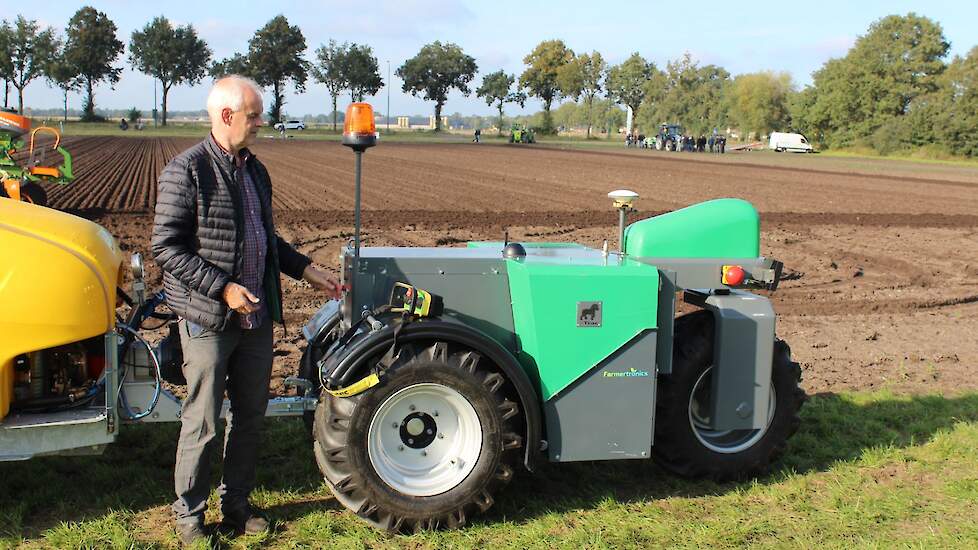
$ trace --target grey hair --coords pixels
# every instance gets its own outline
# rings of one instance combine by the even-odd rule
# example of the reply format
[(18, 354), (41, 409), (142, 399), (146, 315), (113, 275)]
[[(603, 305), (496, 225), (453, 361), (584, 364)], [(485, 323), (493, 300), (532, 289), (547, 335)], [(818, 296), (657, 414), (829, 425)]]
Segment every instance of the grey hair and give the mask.
[(239, 111), (244, 107), (245, 87), (250, 88), (261, 98), (262, 88), (252, 79), (239, 75), (230, 75), (215, 81), (208, 95), (206, 106), (211, 117), (220, 116), (220, 112), (225, 108), (229, 108), (233, 111)]

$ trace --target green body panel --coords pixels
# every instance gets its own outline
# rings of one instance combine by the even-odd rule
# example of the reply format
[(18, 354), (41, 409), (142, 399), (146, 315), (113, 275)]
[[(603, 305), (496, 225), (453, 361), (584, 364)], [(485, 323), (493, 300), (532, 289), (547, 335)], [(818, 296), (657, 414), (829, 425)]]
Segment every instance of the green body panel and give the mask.
[(628, 256), (650, 258), (755, 258), (759, 256), (759, 217), (753, 206), (746, 201), (738, 199), (715, 199), (631, 224), (625, 231), (625, 250)]
[[(549, 400), (644, 330), (655, 329), (657, 316), (658, 270), (652, 266), (627, 260), (621, 265), (614, 261), (608, 264), (586, 265), (563, 262), (536, 262), (528, 257), (526, 261), (508, 260), (507, 267), (513, 310), (513, 320), (520, 347), (517, 357), (539, 385), (543, 401)], [(601, 302), (601, 326), (578, 327), (578, 302)], [(648, 357), (648, 369), (654, 368), (654, 353)]]
[[(577, 243), (551, 242), (538, 242), (524, 243), (520, 243), (525, 249), (536, 248), (586, 248), (585, 246)], [(505, 244), (500, 241), (471, 241), (467, 243), (467, 248), (492, 248), (502, 250)]]

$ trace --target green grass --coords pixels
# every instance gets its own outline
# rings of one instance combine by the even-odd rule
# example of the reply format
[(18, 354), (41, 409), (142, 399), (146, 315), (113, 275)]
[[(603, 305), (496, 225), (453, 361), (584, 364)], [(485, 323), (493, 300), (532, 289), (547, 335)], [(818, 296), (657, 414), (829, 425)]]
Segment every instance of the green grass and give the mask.
[[(246, 548), (630, 548), (634, 547), (889, 548), (977, 547), (978, 537), (978, 393), (949, 398), (878, 393), (815, 396), (804, 406), (802, 430), (792, 439), (789, 452), (769, 476), (749, 482), (721, 484), (672, 478), (648, 460), (542, 465), (536, 475), (522, 474), (500, 495), (494, 508), (465, 530), (393, 536), (371, 530), (335, 503), (321, 481), (300, 421), (289, 419), (270, 421), (254, 501), (267, 509), (279, 528), (271, 535), (224, 540), (228, 546)], [(102, 457), (55, 457), (0, 465), (0, 548), (172, 548), (178, 543), (168, 521), (176, 425), (129, 426)]]
[(965, 157), (958, 157), (946, 154), (933, 153), (923, 148), (916, 153), (897, 153), (886, 155), (882, 155), (869, 148), (853, 148), (851, 149), (829, 150), (822, 152), (825, 156), (848, 158), (875, 159), (896, 160), (916, 163), (972, 167), (978, 167), (978, 159)]

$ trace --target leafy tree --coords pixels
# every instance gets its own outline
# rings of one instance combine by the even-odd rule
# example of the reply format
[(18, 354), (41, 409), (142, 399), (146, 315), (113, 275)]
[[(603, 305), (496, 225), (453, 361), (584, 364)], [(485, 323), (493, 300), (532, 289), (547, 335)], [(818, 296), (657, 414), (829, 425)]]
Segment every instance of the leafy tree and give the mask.
[(418, 54), (404, 63), (395, 73), (403, 80), (402, 90), (416, 97), (423, 94), (423, 99), (435, 102), (435, 131), (441, 131), (441, 111), (446, 101), (449, 91), (454, 88), (467, 96), (470, 92), (468, 85), (474, 77), (477, 70), (477, 66), (473, 57), (466, 55), (458, 45), (451, 43), (442, 44), (439, 40), (422, 47)]
[(248, 57), (239, 53), (213, 63), (209, 69), (209, 73), (215, 80), (230, 75), (239, 75), (253, 78), (252, 69)]
[(335, 132), (338, 95), (346, 90), (350, 90), (352, 102), (361, 102), (365, 96), (375, 94), (385, 85), (379, 73), (378, 62), (370, 46), (345, 43), (339, 46), (334, 39), (327, 44), (316, 49), (316, 61), (311, 68), (314, 78), (325, 85), (331, 96), (334, 116), (333, 125)]
[(9, 102), (9, 86), (13, 76), (13, 66), (10, 54), (10, 50), (11, 36), (13, 31), (7, 21), (3, 20), (0, 24), (0, 76), (4, 81), (4, 108), (8, 108)]
[(127, 113), (126, 117), (129, 122), (136, 122), (142, 118), (142, 112), (133, 106)]
[(653, 75), (658, 72), (654, 64), (645, 60), (641, 55), (636, 52), (619, 65), (614, 66), (609, 69), (606, 81), (606, 86), (609, 98), (632, 109), (633, 115), (637, 116), (641, 105), (648, 91), (648, 84)]
[(68, 93), (76, 90), (81, 86), (80, 75), (77, 67), (66, 61), (63, 46), (50, 59), (45, 69), (45, 76), (48, 81), (62, 91), (64, 103), (64, 120), (67, 121), (68, 111)]
[(325, 85), (332, 99), (332, 111), (333, 130), (336, 131), (338, 114), (337, 103), (339, 94), (348, 87), (343, 66), (343, 61), (349, 48), (348, 44), (339, 45), (332, 38), (327, 45), (321, 45), (316, 51), (316, 59), (311, 68), (312, 75), (319, 82)]
[(935, 91), (945, 66), (943, 60), (949, 48), (940, 25), (927, 18), (911, 13), (904, 16), (892, 15), (873, 22), (865, 35), (859, 38), (844, 58), (831, 60), (813, 74), (812, 91), (807, 94), (804, 112), (799, 113), (801, 118), (817, 125), (822, 129), (828, 143), (833, 146), (847, 146), (862, 138), (868, 137), (894, 117), (906, 115), (915, 99)]
[(499, 135), (502, 135), (504, 114), (503, 110), (505, 103), (515, 102), (524, 107), (526, 99), (526, 94), (519, 90), (511, 91), (512, 87), (516, 80), (514, 75), (507, 75), (504, 71), (500, 70), (484, 76), (482, 84), (476, 91), (477, 96), (483, 98), (489, 106), (495, 105), (498, 111), (498, 122), (497, 127)]
[(304, 92), (309, 63), (301, 57), (306, 49), (305, 39), (298, 26), (290, 26), (286, 18), (280, 14), (268, 22), (265, 26), (258, 30), (250, 41), (247, 67), (251, 77), (261, 86), (271, 86), (273, 90), (273, 102), (269, 111), (270, 118), (274, 121), (280, 120), (281, 110), (285, 103), (284, 96), (284, 89), (287, 82), (291, 80), (297, 92)]
[(570, 62), (574, 54), (561, 40), (550, 40), (539, 43), (523, 60), (527, 67), (520, 77), (518, 87), (527, 89), (530, 95), (540, 98), (544, 104), (542, 133), (553, 133), (553, 125), (550, 110), (553, 101), (559, 98), (561, 91), (558, 84), (557, 77), (558, 69)]
[(6, 51), (11, 66), (10, 81), (17, 90), (18, 102), (18, 112), (23, 114), (23, 95), (24, 89), (33, 79), (44, 75), (44, 70), (57, 48), (56, 38), (53, 30), (49, 28), (41, 30), (35, 20), (28, 20), (18, 15), (8, 35)]
[(978, 131), (978, 45), (964, 57), (956, 57), (949, 65), (945, 73), (939, 81), (939, 88), (932, 101), (932, 105), (929, 111), (934, 114), (933, 121), (936, 141), (943, 143), (948, 150), (954, 154), (978, 157), (978, 141), (975, 136)]
[(591, 138), (592, 120), (591, 116), (595, 97), (601, 92), (606, 63), (599, 52), (595, 51), (590, 54), (580, 54), (558, 70), (558, 85), (562, 92), (576, 101), (582, 100), (584, 105), (583, 119), (587, 128), (586, 137)]
[(681, 124), (688, 134), (705, 134), (723, 125), (727, 121), (723, 101), (724, 91), (729, 82), (729, 73), (722, 68), (714, 65), (706, 65), (701, 67), (693, 61), (690, 54), (686, 53), (680, 59), (669, 62), (664, 73), (653, 74), (646, 87), (647, 93), (637, 115), (639, 126), (649, 131), (664, 122)]
[(373, 96), (383, 87), (384, 83), (380, 75), (377, 58), (373, 54), (372, 48), (367, 45), (360, 45), (353, 43), (348, 48), (342, 64), (346, 82), (351, 94), (351, 101), (356, 102), (362, 102), (365, 96)]
[(111, 65), (122, 52), (124, 47), (123, 43), (116, 38), (117, 27), (105, 14), (89, 6), (85, 6), (78, 10), (69, 21), (66, 31), (67, 37), (64, 60), (78, 68), (86, 93), (82, 121), (99, 120), (94, 111), (94, 86), (104, 80), (113, 86), (119, 80), (121, 69)]
[(731, 84), (726, 95), (726, 106), (731, 122), (739, 128), (744, 135), (753, 132), (758, 135), (787, 128), (790, 120), (789, 109), (789, 98), (794, 89), (790, 74), (785, 72), (777, 73), (768, 71), (738, 75)]
[(155, 18), (141, 30), (132, 32), (130, 44), (130, 60), (134, 68), (159, 80), (162, 88), (162, 125), (167, 126), (167, 98), (171, 87), (182, 83), (195, 84), (204, 77), (211, 57), (211, 52), (206, 43), (198, 37), (194, 28), (190, 25), (174, 28), (167, 18), (160, 16)]

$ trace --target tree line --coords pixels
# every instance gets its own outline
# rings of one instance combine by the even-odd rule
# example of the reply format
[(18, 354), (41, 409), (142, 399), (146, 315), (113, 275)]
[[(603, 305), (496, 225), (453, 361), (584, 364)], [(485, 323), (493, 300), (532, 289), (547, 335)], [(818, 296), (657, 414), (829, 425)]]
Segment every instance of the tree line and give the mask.
[[(544, 107), (536, 121), (541, 133), (571, 123), (585, 127), (589, 138), (594, 126), (607, 129), (622, 116), (619, 106), (632, 109), (639, 129), (651, 133), (662, 123), (681, 123), (688, 133), (701, 135), (733, 126), (747, 138), (785, 129), (802, 132), (824, 147), (871, 146), (885, 153), (927, 145), (960, 155), (978, 156), (978, 142), (971, 137), (978, 129), (978, 46), (963, 57), (947, 58), (950, 47), (938, 22), (911, 13), (887, 16), (871, 24), (844, 57), (830, 60), (814, 73), (812, 84), (799, 91), (789, 74), (766, 71), (733, 76), (720, 65), (700, 65), (688, 53), (659, 67), (636, 52), (619, 64), (610, 66), (598, 51), (576, 53), (561, 40), (544, 40), (522, 59), (526, 67), (519, 76), (500, 70), (486, 73), (474, 93), (497, 111), (501, 129), (506, 104), (524, 105), (530, 96), (539, 99)], [(162, 122), (166, 124), (167, 96), (173, 85), (199, 83), (206, 75), (244, 74), (272, 91), (271, 120), (280, 120), (288, 86), (302, 94), (310, 77), (323, 84), (331, 97), (334, 129), (339, 95), (348, 93), (354, 102), (375, 94), (385, 86), (370, 45), (331, 41), (316, 48), (312, 62), (304, 58), (308, 46), (301, 30), (279, 14), (254, 33), (245, 51), (217, 61), (192, 25), (175, 27), (164, 17), (157, 17), (129, 37), (129, 61), (132, 67), (159, 81), (162, 89)], [(21, 17), (0, 23), (0, 76), (4, 82), (6, 108), (11, 85), (16, 91), (18, 110), (23, 111), (24, 89), (33, 79), (44, 78), (64, 92), (66, 114), (68, 92), (85, 89), (83, 120), (95, 120), (93, 88), (100, 82), (117, 83), (122, 69), (114, 65), (124, 49), (114, 23), (103, 13), (87, 5), (76, 12), (62, 34)], [(436, 129), (440, 129), (442, 110), (452, 89), (468, 96), (479, 66), (456, 44), (433, 41), (395, 70), (405, 92), (434, 103)], [(553, 106), (559, 103), (563, 114), (555, 125)]]

